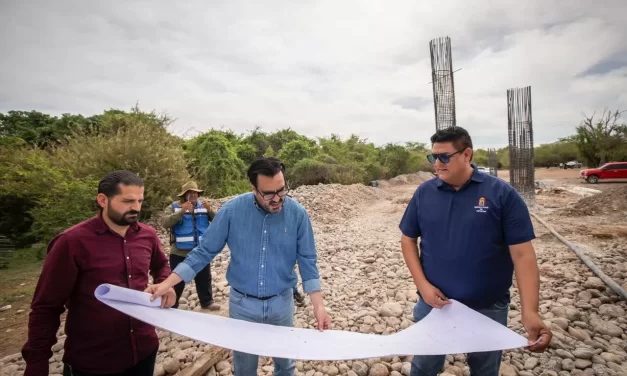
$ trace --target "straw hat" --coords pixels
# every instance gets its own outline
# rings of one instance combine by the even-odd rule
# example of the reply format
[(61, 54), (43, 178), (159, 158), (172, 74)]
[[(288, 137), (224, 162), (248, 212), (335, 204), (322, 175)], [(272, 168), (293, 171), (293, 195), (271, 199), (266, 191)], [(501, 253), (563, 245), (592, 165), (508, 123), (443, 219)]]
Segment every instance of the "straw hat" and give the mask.
[(182, 187), (182, 189), (181, 193), (176, 196), (180, 197), (184, 196), (188, 191), (194, 191), (200, 193), (198, 194), (203, 194), (204, 190), (199, 189), (197, 183), (193, 181), (192, 181), (185, 183)]

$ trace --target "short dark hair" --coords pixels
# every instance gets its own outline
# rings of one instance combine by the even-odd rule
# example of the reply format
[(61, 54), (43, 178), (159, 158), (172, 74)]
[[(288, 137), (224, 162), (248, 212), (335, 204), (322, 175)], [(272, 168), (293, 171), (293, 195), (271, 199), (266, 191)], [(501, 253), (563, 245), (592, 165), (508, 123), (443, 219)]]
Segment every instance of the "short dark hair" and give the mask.
[(253, 161), (248, 169), (247, 173), (250, 183), (255, 187), (257, 187), (257, 179), (258, 175), (261, 175), (269, 177), (273, 177), (280, 172), (285, 173), (285, 166), (278, 158), (274, 157), (262, 157)]
[(441, 143), (452, 142), (456, 150), (460, 151), (469, 148), (473, 148), (472, 140), (468, 132), (464, 128), (455, 126), (438, 130), (430, 139), (432, 145), (435, 143)]
[(120, 193), (120, 184), (128, 186), (137, 186), (142, 187), (144, 186), (144, 182), (139, 176), (132, 172), (124, 170), (117, 170), (108, 174), (99, 182), (98, 189), (98, 194), (102, 193), (103, 194), (110, 198)]

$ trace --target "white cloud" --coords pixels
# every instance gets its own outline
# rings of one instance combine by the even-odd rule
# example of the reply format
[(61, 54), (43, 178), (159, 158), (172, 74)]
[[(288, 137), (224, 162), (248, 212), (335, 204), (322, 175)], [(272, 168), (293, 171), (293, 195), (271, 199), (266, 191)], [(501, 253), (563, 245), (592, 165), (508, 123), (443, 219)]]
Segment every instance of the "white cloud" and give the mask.
[(211, 2), (120, 1), (98, 2), (76, 1), (4, 2), (0, 5), (0, 83), (0, 111), (34, 109), (56, 114), (65, 112), (91, 114), (110, 108), (129, 109), (138, 100), (142, 109), (166, 111), (178, 119), (173, 129), (181, 134), (191, 129), (202, 131), (223, 126), (241, 133), (258, 125), (267, 130), (288, 127), (312, 137), (338, 133), (343, 136), (355, 133), (376, 143), (414, 141), (426, 142), (435, 129), (428, 40), (449, 34), (452, 41), (455, 78), (458, 125), (468, 128), (478, 146), (501, 147), (507, 143), (506, 89), (531, 85), (535, 143), (545, 143), (570, 134), (581, 119), (581, 113), (609, 106), (614, 109), (627, 109), (627, 25), (622, 16), (627, 7), (622, 0), (606, 0), (599, 3), (563, 1), (445, 1), (437, 4), (410, 0), (390, 2), (329, 1)]

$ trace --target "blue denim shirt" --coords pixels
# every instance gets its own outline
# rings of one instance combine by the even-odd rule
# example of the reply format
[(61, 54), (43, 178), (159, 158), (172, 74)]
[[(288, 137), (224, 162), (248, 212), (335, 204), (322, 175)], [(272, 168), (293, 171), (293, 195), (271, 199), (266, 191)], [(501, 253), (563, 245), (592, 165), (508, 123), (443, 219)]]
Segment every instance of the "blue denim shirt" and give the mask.
[(321, 290), (321, 285), (317, 265), (317, 257), (312, 226), (308, 214), (302, 205), (289, 197), (285, 197), (283, 209), (277, 213), (268, 213), (258, 206), (253, 193), (249, 192), (238, 196), (223, 205), (201, 238), (199, 243), (173, 271), (187, 283), (204, 267), (228, 244), (230, 251), (230, 261), (226, 275), (227, 280), (232, 287), (243, 293), (259, 297), (273, 296), (296, 285), (297, 279), (294, 267), (298, 262), (304, 292), (308, 294)]

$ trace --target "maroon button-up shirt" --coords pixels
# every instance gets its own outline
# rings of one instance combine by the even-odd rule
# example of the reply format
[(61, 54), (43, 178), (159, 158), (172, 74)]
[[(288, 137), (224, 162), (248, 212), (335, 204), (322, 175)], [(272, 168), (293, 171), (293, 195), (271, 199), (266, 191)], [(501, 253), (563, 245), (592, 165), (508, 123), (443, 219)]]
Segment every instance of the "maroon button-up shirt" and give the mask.
[(129, 228), (124, 238), (110, 230), (100, 215), (78, 224), (58, 235), (50, 242), (46, 259), (34, 295), (29, 318), (28, 339), (21, 352), (26, 363), (25, 376), (48, 375), (49, 360), (52, 355), (51, 347), (57, 342), (56, 333), (60, 324), (60, 316), (67, 306), (68, 312), (65, 324), (66, 339), (63, 361), (78, 370), (90, 373), (114, 373), (121, 372), (150, 355), (159, 345), (155, 328), (122, 313), (102, 303), (95, 298), (94, 291), (100, 284), (107, 283), (142, 291), (148, 286), (150, 272), (155, 283), (165, 280), (171, 272), (167, 258), (161, 247), (160, 241), (154, 229), (141, 223), (136, 223)]

